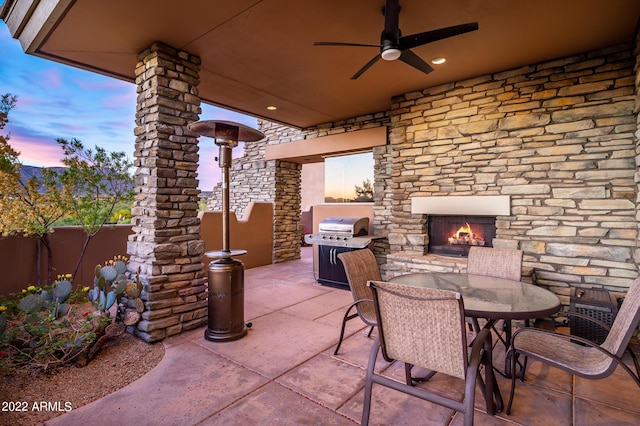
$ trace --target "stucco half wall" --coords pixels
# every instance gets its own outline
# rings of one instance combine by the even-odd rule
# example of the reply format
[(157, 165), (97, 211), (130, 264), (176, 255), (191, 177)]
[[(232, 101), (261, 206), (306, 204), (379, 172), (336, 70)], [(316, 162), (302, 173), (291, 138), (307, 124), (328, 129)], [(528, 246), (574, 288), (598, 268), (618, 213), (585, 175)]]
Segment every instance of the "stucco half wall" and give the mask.
[[(229, 221), (229, 233), (231, 249), (241, 249), (248, 250), (246, 254), (236, 258), (243, 262), (246, 269), (271, 264), (273, 249), (273, 202), (250, 202), (242, 219), (238, 220), (234, 212), (230, 212)], [(201, 237), (205, 245), (205, 252), (221, 250), (222, 244), (222, 211), (208, 211), (200, 212), (198, 216), (201, 220)], [(203, 261), (206, 271), (209, 263), (212, 259), (205, 256)]]

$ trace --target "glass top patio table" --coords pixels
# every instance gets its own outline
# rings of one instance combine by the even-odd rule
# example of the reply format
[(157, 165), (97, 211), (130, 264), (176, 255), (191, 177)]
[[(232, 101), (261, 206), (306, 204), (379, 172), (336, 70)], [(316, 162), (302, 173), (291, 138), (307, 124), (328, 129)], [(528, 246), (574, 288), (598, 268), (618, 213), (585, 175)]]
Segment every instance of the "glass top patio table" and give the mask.
[(413, 273), (394, 277), (388, 281), (396, 283), (415, 286), (449, 290), (459, 292), (462, 296), (464, 304), (465, 316), (498, 320), (522, 320), (538, 318), (550, 315), (559, 311), (561, 306), (558, 297), (553, 293), (540, 287), (527, 283), (499, 278), (461, 273)]

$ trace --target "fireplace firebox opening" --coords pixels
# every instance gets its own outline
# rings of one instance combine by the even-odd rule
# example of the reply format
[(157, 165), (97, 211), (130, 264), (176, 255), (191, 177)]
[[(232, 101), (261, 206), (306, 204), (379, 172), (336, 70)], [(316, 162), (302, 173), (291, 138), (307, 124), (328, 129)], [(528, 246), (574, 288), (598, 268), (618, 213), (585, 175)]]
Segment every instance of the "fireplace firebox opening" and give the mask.
[(472, 246), (477, 246), (492, 247), (492, 242), (496, 235), (495, 216), (489, 216), (441, 215), (429, 215), (427, 221), (429, 241), (428, 246), (428, 253), (460, 257), (467, 257), (469, 250)]

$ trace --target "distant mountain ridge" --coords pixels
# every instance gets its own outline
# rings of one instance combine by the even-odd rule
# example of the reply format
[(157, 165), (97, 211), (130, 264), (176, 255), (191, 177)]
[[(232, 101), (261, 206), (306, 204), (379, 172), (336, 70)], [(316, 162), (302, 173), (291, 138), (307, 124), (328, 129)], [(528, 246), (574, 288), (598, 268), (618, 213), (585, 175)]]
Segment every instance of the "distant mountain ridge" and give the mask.
[[(43, 167), (31, 166), (26, 165), (22, 165), (20, 169), (21, 175), (20, 177), (21, 181), (25, 182), (34, 177), (39, 180), (41, 178), (42, 174)], [(50, 169), (58, 173), (60, 173), (66, 169), (65, 167), (50, 167), (46, 169)]]
[[(20, 178), (22, 182), (26, 182), (33, 177), (40, 179), (42, 175), (42, 171), (43, 167), (32, 166), (26, 165), (21, 165), (21, 174)], [(67, 169), (66, 167), (50, 167), (45, 168), (60, 173)], [(207, 198), (211, 197), (213, 193), (212, 191), (201, 191), (200, 197)], [(131, 190), (134, 186), (132, 183)]]
[[(22, 182), (26, 182), (30, 179), (34, 177), (40, 181), (40, 179), (42, 176), (42, 170), (45, 169), (51, 170), (57, 173), (61, 173), (68, 169), (67, 167), (39, 167), (35, 166), (21, 165), (21, 174), (20, 178)], [(132, 190), (134, 189), (134, 184), (132, 183), (129, 189)], [(40, 187), (39, 191), (43, 191), (45, 189)]]

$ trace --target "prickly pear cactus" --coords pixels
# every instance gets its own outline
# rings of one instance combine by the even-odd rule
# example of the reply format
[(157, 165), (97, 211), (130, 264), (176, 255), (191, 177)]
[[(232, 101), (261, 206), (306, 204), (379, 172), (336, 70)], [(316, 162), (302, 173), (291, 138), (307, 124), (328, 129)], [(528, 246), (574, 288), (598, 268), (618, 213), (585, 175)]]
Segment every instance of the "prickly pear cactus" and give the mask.
[(69, 313), (70, 307), (67, 303), (61, 303), (55, 306), (53, 314), (54, 318), (58, 318), (67, 314)]
[(127, 284), (127, 280), (125, 275), (124, 274), (120, 274), (115, 281), (114, 280), (113, 286), (117, 295), (122, 295), (126, 290)]
[(53, 299), (53, 297), (51, 293), (46, 290), (42, 290), (42, 291), (40, 294), (46, 302), (51, 302)]
[(49, 332), (49, 328), (46, 321), (42, 321), (42, 318), (36, 314), (29, 313), (26, 318), (24, 322), (25, 330), (30, 334), (35, 337), (40, 337), (45, 335)]
[[(88, 297), (94, 305), (97, 308), (108, 317), (110, 308), (117, 304), (118, 308), (116, 312), (115, 322), (121, 322), (123, 319), (123, 313), (129, 303), (138, 300), (142, 291), (143, 287), (139, 280), (138, 274), (132, 279), (128, 276), (127, 269), (129, 260), (123, 256), (117, 256), (110, 260), (106, 261), (103, 266), (97, 265), (95, 272), (94, 287), (88, 291)], [(139, 313), (144, 310), (144, 303), (140, 299), (138, 303), (133, 305)]]
[(111, 283), (115, 280), (118, 275), (117, 268), (113, 265), (106, 265), (102, 267), (100, 272), (101, 276), (105, 279), (107, 283)]
[(53, 284), (52, 291), (51, 293), (53, 297), (58, 303), (62, 303), (66, 301), (70, 295), (72, 291), (72, 283), (68, 280), (61, 280), (63, 281), (58, 281)]
[(46, 302), (44, 298), (39, 294), (29, 294), (20, 300), (18, 307), (21, 310), (28, 313), (33, 313), (38, 311), (45, 306)]
[(65, 315), (69, 312), (69, 305), (65, 303), (71, 294), (73, 289), (71, 273), (64, 275), (58, 275), (57, 280), (52, 285), (50, 291), (44, 290), (40, 293), (41, 297), (45, 300), (45, 305), (49, 310), (53, 319), (59, 318)]
[(127, 284), (126, 289), (126, 293), (127, 297), (132, 298), (134, 299), (139, 297), (142, 289), (142, 285), (138, 282), (131, 282)]
[(125, 274), (127, 270), (128, 259), (122, 256), (118, 256), (114, 258), (114, 265), (118, 274)]

